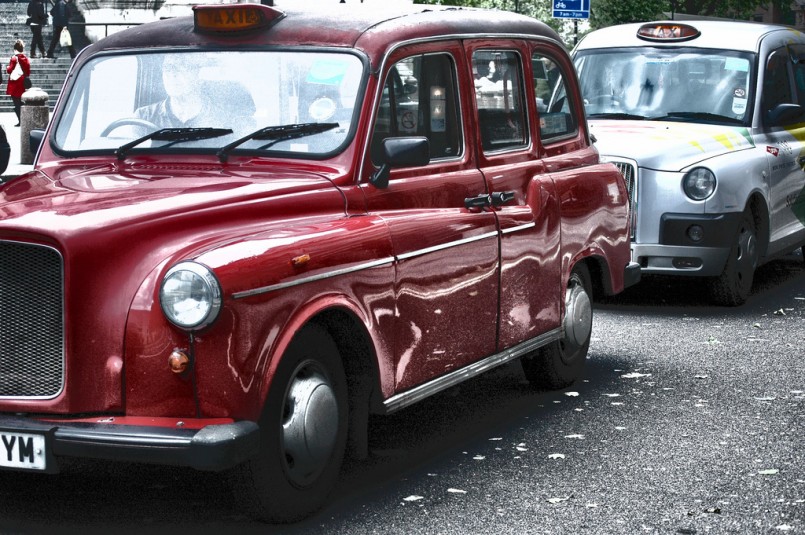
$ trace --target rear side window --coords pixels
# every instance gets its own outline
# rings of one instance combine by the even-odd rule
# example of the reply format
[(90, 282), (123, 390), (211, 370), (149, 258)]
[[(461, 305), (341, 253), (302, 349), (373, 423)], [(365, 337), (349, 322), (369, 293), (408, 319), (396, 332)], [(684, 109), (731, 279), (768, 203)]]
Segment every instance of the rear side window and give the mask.
[(483, 150), (487, 152), (525, 147), (528, 143), (525, 104), (523, 96), (522, 69), (519, 55), (513, 51), (493, 50), (479, 50), (473, 53), (473, 69), (479, 126)]
[(569, 101), (570, 96), (566, 92), (564, 80), (564, 74), (557, 64), (550, 58), (536, 52), (532, 57), (532, 67), (539, 119), (539, 129), (541, 141), (548, 141), (570, 135), (574, 135), (577, 131), (578, 122), (573, 112), (575, 105)]
[(456, 86), (455, 64), (451, 55), (439, 53), (412, 56), (397, 62), (390, 70), (385, 82), (372, 138), (371, 154), (373, 163), (378, 164), (383, 140), (389, 137), (408, 136), (423, 136), (429, 139), (431, 159), (451, 158), (461, 155), (462, 142)]

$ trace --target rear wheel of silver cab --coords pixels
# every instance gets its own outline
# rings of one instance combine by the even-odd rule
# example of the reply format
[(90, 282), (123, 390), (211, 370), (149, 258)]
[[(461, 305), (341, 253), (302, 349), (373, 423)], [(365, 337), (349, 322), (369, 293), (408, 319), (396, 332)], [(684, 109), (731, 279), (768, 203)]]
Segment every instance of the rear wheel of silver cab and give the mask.
[(752, 286), (759, 255), (756, 232), (752, 217), (749, 213), (744, 213), (741, 219), (736, 232), (734, 243), (730, 251), (723, 273), (715, 279), (711, 287), (711, 296), (714, 303), (725, 306), (737, 306), (743, 304), (748, 298), (751, 293)]
[(565, 315), (562, 322), (562, 339), (554, 342), (521, 359), (522, 368), (526, 377), (533, 386), (543, 389), (560, 389), (568, 386), (577, 380), (583, 372), (589, 347), (592, 328), (592, 297), (589, 270), (582, 264), (575, 268), (569, 279), (565, 297)]
[(347, 391), (346, 380), (336, 345), (324, 328), (311, 324), (302, 329), (293, 340), (277, 369), (260, 422), (261, 444), (259, 456), (232, 470), (231, 479), (236, 498), (253, 516), (269, 522), (292, 522), (308, 516), (323, 505), (337, 481), (344, 455), (347, 432)]

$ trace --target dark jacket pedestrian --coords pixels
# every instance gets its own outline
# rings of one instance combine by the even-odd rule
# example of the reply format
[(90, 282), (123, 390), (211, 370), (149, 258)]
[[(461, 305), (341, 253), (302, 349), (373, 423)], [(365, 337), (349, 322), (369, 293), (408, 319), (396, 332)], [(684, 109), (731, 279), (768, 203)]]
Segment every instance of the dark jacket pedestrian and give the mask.
[(28, 20), (26, 21), (30, 28), (32, 33), (32, 39), (30, 49), (30, 57), (35, 59), (37, 47), (40, 49), (41, 57), (45, 57), (46, 53), (42, 36), (42, 28), (48, 23), (48, 17), (45, 5), (43, 0), (30, 0), (27, 9)]
[[(71, 12), (69, 4), (69, 0), (57, 0), (50, 12), (53, 24), (53, 35), (47, 51), (47, 58), (54, 58), (54, 51), (57, 44), (59, 44), (62, 30), (68, 28)], [(76, 53), (71, 40), (67, 47), (71, 58), (75, 57)]]
[[(6, 69), (9, 76), (7, 84), (6, 92), (12, 99), (14, 106), (15, 113), (19, 122), (14, 126), (20, 126), (21, 98), (25, 90), (25, 78), (30, 77), (30, 60), (23, 54), (24, 48), (24, 44), (22, 40), (17, 40), (14, 45), (14, 54), (11, 56), (9, 64)], [(22, 76), (12, 80), (14, 70), (18, 64), (22, 70)]]

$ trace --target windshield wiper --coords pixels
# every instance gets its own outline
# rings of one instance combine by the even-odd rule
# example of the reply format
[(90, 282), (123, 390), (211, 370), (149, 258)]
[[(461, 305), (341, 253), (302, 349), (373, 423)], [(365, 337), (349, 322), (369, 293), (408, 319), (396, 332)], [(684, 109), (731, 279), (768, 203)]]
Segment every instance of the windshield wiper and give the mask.
[(612, 113), (604, 113), (588, 114), (588, 118), (596, 118), (619, 119), (623, 119), (646, 120), (647, 117), (640, 115), (632, 114), (621, 112), (614, 112)]
[(251, 140), (270, 140), (270, 142), (259, 147), (258, 150), (267, 148), (277, 143), (284, 141), (303, 137), (328, 131), (338, 127), (340, 123), (302, 123), (300, 124), (295, 124), (264, 127), (243, 137), (236, 140), (221, 148), (217, 153), (217, 155), (222, 163), (227, 161), (229, 153), (231, 150), (244, 143)]
[(725, 122), (742, 125), (745, 123), (742, 120), (727, 116), (706, 112), (669, 112), (667, 115), (651, 118), (651, 120), (657, 120), (661, 121), (666, 120), (688, 120), (692, 119), (713, 122)]
[(123, 145), (116, 150), (116, 155), (119, 160), (123, 160), (125, 156), (131, 149), (144, 142), (149, 140), (168, 141), (172, 144), (181, 142), (215, 138), (233, 133), (232, 129), (204, 127), (206, 128), (165, 128), (157, 130)]

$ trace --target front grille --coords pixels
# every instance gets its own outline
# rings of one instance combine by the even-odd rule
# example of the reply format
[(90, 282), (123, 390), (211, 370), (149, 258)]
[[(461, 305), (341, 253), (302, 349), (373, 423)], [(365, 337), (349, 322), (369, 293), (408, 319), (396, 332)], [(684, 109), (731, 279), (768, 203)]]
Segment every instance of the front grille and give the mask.
[(636, 193), (637, 183), (637, 175), (635, 167), (632, 163), (621, 161), (611, 161), (618, 169), (624, 178), (630, 205), (630, 238), (634, 241), (637, 223), (637, 197)]
[(59, 394), (63, 386), (64, 362), (62, 258), (56, 250), (43, 246), (0, 240), (0, 398), (50, 398)]

